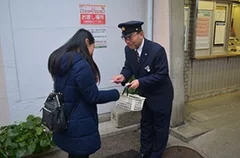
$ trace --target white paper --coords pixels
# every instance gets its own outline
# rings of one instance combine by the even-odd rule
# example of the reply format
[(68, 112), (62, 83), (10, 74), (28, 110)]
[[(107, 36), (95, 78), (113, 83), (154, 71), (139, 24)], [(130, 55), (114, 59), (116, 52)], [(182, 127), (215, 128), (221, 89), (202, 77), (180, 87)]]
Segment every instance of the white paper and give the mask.
[(226, 27), (225, 23), (216, 23), (215, 38), (214, 44), (224, 44), (225, 38), (225, 29), (226, 31), (225, 27)]
[(88, 29), (93, 35), (95, 39), (95, 48), (107, 48), (107, 29), (105, 28), (88, 28)]
[(215, 21), (225, 21), (225, 10), (221, 9), (222, 10), (218, 9), (220, 10), (216, 10), (215, 15)]

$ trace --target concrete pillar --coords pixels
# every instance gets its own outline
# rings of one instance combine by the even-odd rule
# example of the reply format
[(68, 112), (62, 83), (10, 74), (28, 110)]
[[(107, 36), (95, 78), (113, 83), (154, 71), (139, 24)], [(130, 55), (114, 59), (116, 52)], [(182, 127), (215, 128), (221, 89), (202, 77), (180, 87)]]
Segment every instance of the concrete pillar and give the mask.
[(170, 76), (172, 80), (174, 87), (174, 95), (173, 108), (172, 113), (171, 126), (174, 127), (181, 125), (184, 121), (184, 73), (183, 75), (184, 69), (184, 0), (154, 0), (153, 28), (153, 40), (159, 43), (165, 47), (168, 58), (169, 65), (170, 71)]

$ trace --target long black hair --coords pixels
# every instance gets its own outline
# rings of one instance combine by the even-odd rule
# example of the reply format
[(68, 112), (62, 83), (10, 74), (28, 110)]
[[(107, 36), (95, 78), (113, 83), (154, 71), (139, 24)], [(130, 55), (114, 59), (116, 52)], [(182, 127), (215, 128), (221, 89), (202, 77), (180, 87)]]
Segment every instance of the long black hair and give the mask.
[(100, 82), (100, 72), (97, 66), (89, 52), (86, 42), (86, 39), (88, 39), (89, 44), (94, 44), (95, 42), (95, 40), (92, 34), (87, 30), (83, 29), (79, 29), (66, 43), (59, 48), (52, 52), (53, 53), (49, 56), (48, 63), (48, 70), (52, 76), (53, 77), (62, 73), (61, 66), (61, 60), (62, 56), (67, 55), (69, 60), (68, 59), (67, 69), (66, 73), (70, 68), (75, 55), (77, 54), (75, 53), (80, 53), (88, 62), (90, 65), (92, 69), (94, 74), (97, 81)]

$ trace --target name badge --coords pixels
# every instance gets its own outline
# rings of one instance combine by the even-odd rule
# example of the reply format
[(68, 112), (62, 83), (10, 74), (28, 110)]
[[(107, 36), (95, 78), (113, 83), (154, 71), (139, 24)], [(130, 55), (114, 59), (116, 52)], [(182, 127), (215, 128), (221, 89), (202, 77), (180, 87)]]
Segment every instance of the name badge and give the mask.
[(150, 72), (151, 71), (149, 66), (148, 65), (145, 67), (143, 68), (148, 72)]

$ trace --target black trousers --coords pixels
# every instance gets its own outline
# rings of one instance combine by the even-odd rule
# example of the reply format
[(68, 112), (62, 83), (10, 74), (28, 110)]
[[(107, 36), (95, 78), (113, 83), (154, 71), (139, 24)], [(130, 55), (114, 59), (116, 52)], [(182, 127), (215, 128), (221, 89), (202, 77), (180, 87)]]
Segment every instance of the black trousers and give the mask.
[(167, 144), (169, 135), (169, 131), (171, 115), (172, 107), (172, 100), (171, 102), (170, 100), (169, 105), (163, 105), (168, 109), (157, 110), (159, 111), (153, 111), (145, 102), (143, 109), (141, 113), (142, 114), (141, 123), (141, 136), (140, 140), (141, 144), (140, 153), (146, 155), (146, 157), (157, 158), (161, 158)]
[(84, 155), (86, 156), (83, 155), (81, 156), (69, 154), (68, 158), (89, 158), (89, 155)]

